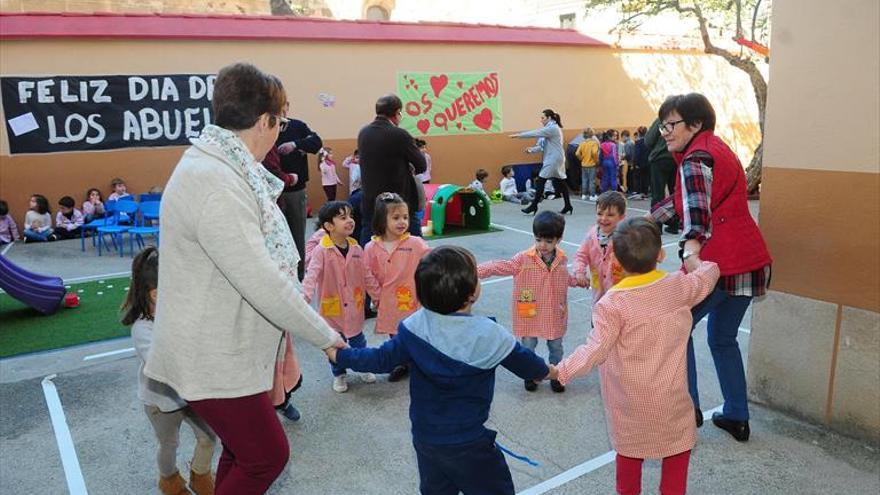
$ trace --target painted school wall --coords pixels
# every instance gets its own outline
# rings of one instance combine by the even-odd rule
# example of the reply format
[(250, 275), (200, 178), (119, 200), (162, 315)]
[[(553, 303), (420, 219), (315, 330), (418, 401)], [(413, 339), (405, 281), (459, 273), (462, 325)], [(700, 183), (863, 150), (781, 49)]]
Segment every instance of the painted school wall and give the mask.
[[(821, 1), (778, 0), (773, 3), (773, 26), (771, 78), (767, 111), (761, 214), (761, 226), (775, 260), (771, 290), (765, 301), (755, 304), (749, 354), (749, 377), (751, 398), (858, 436), (880, 439), (880, 216), (880, 38), (879, 34), (880, 4), (874, 0), (848, 0), (828, 10)], [(851, 70), (857, 60), (858, 71)]]
[[(508, 133), (539, 127), (539, 112), (549, 106), (561, 114), (568, 139), (585, 126), (597, 128), (631, 128), (650, 124), (661, 101), (668, 94), (697, 90), (705, 92), (719, 107), (719, 130), (735, 145), (746, 164), (757, 137), (756, 109), (747, 77), (716, 57), (690, 52), (621, 51), (602, 46), (515, 44), (451, 44), (407, 42), (361, 42), (261, 39), (243, 41), (208, 39), (63, 39), (45, 36), (36, 39), (0, 41), (3, 75), (150, 74), (216, 72), (222, 65), (246, 60), (282, 78), (292, 104), (291, 114), (307, 122), (334, 150), (338, 163), (353, 149), (359, 128), (372, 119), (375, 98), (394, 90), (397, 71), (453, 72), (498, 71), (501, 79), (503, 134), (427, 138), (434, 165), (434, 181), (466, 184), (472, 180), (475, 168), (485, 167), (491, 174), (487, 183), (496, 188), (502, 164), (536, 162), (540, 157), (522, 152), (532, 141), (508, 139)], [(108, 192), (110, 179), (121, 176), (135, 193), (166, 183), (183, 147), (10, 156), (5, 131), (0, 139), (0, 196), (8, 200), (17, 220), (23, 218), (30, 193), (44, 193), (54, 205), (61, 195), (72, 195), (80, 203), (87, 189), (94, 186)], [(308, 193), (313, 208), (323, 201), (315, 159)], [(320, 92), (336, 95), (336, 106), (325, 109), (317, 98)], [(292, 30), (299, 20), (273, 21), (290, 23)], [(347, 185), (345, 170), (339, 172)], [(348, 188), (340, 187), (343, 198)]]

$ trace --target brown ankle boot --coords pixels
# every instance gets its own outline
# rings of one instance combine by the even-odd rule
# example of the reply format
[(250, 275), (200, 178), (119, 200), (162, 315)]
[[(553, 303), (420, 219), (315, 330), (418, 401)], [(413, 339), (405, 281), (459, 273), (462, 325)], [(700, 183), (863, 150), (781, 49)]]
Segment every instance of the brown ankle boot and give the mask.
[(191, 470), (190, 475), (190, 481), (189, 488), (197, 495), (214, 495), (214, 476), (210, 471), (205, 474), (199, 474)]
[(186, 487), (186, 481), (181, 476), (179, 472), (174, 473), (176, 474), (166, 477), (160, 477), (158, 484), (159, 489), (163, 495), (190, 495), (191, 493)]

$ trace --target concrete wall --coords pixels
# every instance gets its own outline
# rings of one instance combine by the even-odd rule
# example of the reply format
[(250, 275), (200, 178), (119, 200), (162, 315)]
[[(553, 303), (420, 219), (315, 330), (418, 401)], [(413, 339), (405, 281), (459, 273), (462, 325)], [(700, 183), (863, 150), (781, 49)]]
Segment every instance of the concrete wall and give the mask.
[[(3, 75), (154, 74), (215, 72), (230, 62), (245, 60), (281, 77), (292, 103), (291, 114), (309, 123), (333, 149), (339, 161), (354, 149), (358, 129), (373, 118), (373, 105), (377, 96), (395, 90), (396, 72), (403, 70), (433, 72), (498, 70), (502, 84), (503, 132), (499, 134), (428, 138), (436, 181), (465, 184), (473, 180), (473, 171), (481, 167), (490, 171), (489, 184), (496, 188), (502, 164), (534, 162), (537, 158), (522, 151), (531, 142), (509, 139), (506, 134), (539, 126), (539, 112), (546, 107), (561, 113), (568, 138), (584, 127), (629, 129), (650, 124), (662, 99), (668, 94), (697, 90), (705, 92), (719, 108), (719, 131), (736, 146), (746, 164), (758, 134), (757, 113), (747, 77), (717, 57), (691, 52), (620, 51), (600, 46), (542, 46), (530, 44), (467, 44), (262, 40), (191, 40), (51, 39), (7, 40), (0, 43)], [(0, 196), (8, 201), (17, 219), (23, 218), (30, 193), (44, 193), (54, 206), (60, 196), (70, 194), (80, 202), (89, 186), (109, 191), (109, 181), (118, 175), (128, 181), (129, 189), (139, 193), (166, 182), (183, 148), (128, 149), (120, 151), (84, 152), (9, 156), (7, 136), (0, 137)], [(324, 196), (317, 180), (308, 185), (312, 207), (318, 206)], [(317, 97), (322, 92), (336, 96), (335, 107), (325, 108)], [(313, 175), (317, 177), (317, 167), (313, 159)]]
[(880, 216), (880, 38), (879, 34), (880, 4), (875, 0), (848, 0), (830, 9), (821, 1), (778, 0), (773, 3), (773, 26), (771, 80), (767, 113), (761, 215), (761, 224), (775, 261), (770, 296), (755, 305), (750, 346), (749, 378), (751, 398), (856, 435), (880, 439)]

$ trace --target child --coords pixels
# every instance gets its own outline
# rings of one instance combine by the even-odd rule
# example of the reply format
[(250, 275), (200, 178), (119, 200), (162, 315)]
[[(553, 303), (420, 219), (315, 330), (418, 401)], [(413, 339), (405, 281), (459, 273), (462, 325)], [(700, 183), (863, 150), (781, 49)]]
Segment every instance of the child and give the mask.
[(210, 427), (190, 409), (186, 402), (170, 387), (145, 376), (143, 370), (150, 353), (158, 283), (158, 252), (155, 247), (147, 247), (136, 256), (132, 263), (132, 276), (129, 290), (122, 308), (123, 312), (122, 325), (131, 326), (131, 334), (140, 363), (138, 374), (138, 398), (143, 402), (145, 412), (155, 432), (159, 445), (157, 458), (160, 477), (158, 483), (161, 493), (168, 495), (180, 495), (188, 493), (186, 482), (179, 473), (176, 462), (180, 424), (185, 421), (195, 434), (196, 444), (191, 464), (189, 488), (199, 495), (213, 494), (214, 488), (211, 466), (216, 438)]
[[(533, 222), (534, 246), (517, 254), (510, 260), (498, 260), (479, 264), (478, 273), (480, 279), (492, 276), (514, 276), (512, 304), (513, 332), (527, 349), (534, 351), (539, 337), (547, 341), (550, 365), (558, 363), (563, 355), (562, 339), (567, 329), (567, 296), (568, 288), (576, 285), (576, 278), (568, 272), (566, 255), (558, 246), (564, 233), (565, 221), (562, 215), (549, 211), (542, 211), (536, 215)], [(537, 390), (537, 381), (525, 379), (524, 388), (531, 392)], [(551, 387), (554, 392), (561, 393), (566, 390), (557, 380), (551, 380)]]
[(559, 380), (564, 384), (587, 373), (596, 365), (600, 365), (600, 381), (611, 443), (617, 452), (617, 491), (621, 494), (637, 494), (641, 492), (641, 465), (644, 458), (663, 458), (660, 494), (685, 494), (689, 457), (696, 438), (693, 402), (688, 392), (686, 353), (692, 325), (691, 308), (708, 296), (715, 286), (720, 273), (716, 263), (701, 262), (695, 254), (685, 261), (690, 273), (677, 272), (669, 274), (656, 270), (656, 265), (664, 259), (659, 226), (650, 219), (637, 217), (620, 222), (613, 234), (613, 251), (626, 272), (626, 277), (597, 304), (593, 316), (594, 328), (585, 343), (558, 365)]
[(336, 170), (336, 165), (332, 157), (332, 148), (322, 148), (318, 154), (322, 185), (329, 203), (336, 200), (337, 185), (341, 183)]
[(75, 202), (73, 198), (69, 196), (64, 196), (58, 201), (59, 209), (56, 215), (54, 234), (59, 239), (70, 239), (80, 237), (82, 227), (84, 223), (84, 217), (82, 213), (75, 208)]
[(618, 148), (615, 142), (616, 130), (609, 130), (604, 133), (600, 147), (600, 159), (602, 170), (602, 177), (601, 188), (602, 192), (617, 190), (618, 165), (619, 163)]
[[(618, 191), (606, 191), (597, 198), (597, 216), (596, 225), (591, 228), (575, 255), (573, 270), (580, 286), (592, 288), (593, 307), (608, 290), (623, 278), (623, 270), (614, 257), (611, 237), (617, 224), (625, 218), (626, 206), (626, 198)], [(592, 278), (588, 281), (586, 272), (588, 267)]]
[(29, 210), (25, 215), (24, 232), (25, 242), (44, 242), (57, 240), (53, 232), (51, 214), (48, 201), (45, 196), (39, 194), (35, 194), (30, 197)]
[(596, 170), (599, 163), (599, 144), (595, 139), (594, 130), (591, 128), (586, 128), (583, 133), (584, 140), (579, 144), (575, 154), (581, 164), (582, 176), (582, 194), (581, 199), (584, 200), (596, 201)]
[[(374, 235), (364, 249), (366, 267), (380, 286), (378, 297), (374, 298), (378, 303), (378, 313), (375, 328), (375, 334), (386, 334), (392, 337), (397, 334), (399, 323), (417, 310), (419, 306), (414, 289), (414, 274), (420, 259), (430, 249), (423, 239), (408, 234), (409, 220), (409, 213), (407, 204), (398, 194), (386, 192), (378, 195), (375, 203), (372, 228)], [(388, 381), (395, 382), (405, 377), (409, 370), (404, 362), (392, 369)]]
[(304, 265), (307, 269), (310, 263), (311, 255), (320, 242), (326, 234), (326, 232), (320, 225), (318, 228), (306, 242), (304, 249)]
[(112, 193), (108, 196), (108, 201), (118, 201), (119, 199), (131, 196), (132, 194), (128, 193), (126, 184), (123, 179), (117, 177), (111, 181)]
[(508, 331), (489, 318), (471, 315), (471, 309), (481, 293), (474, 259), (470, 252), (458, 246), (442, 246), (426, 255), (419, 263), (415, 275), (416, 293), (424, 308), (402, 321), (398, 335), (378, 348), (333, 350), (329, 353), (339, 366), (364, 371), (384, 372), (403, 363), (412, 363), (413, 375), (410, 385), (410, 414), (414, 447), (417, 455), (421, 493), (425, 495), (456, 493), (515, 494), (512, 478), (504, 456), (495, 444), (496, 432), (485, 427), (494, 393), (495, 368), (501, 365), (528, 381), (556, 378), (555, 370), (529, 350), (520, 345)]
[(485, 193), (483, 183), (488, 176), (488, 172), (484, 169), (480, 168), (475, 173), (475, 180), (468, 186), (472, 189)]
[[(319, 231), (326, 233), (312, 252), (303, 285), (303, 290), (306, 300), (310, 303), (317, 294), (319, 298), (318, 311), (333, 329), (338, 331), (351, 348), (366, 348), (366, 339), (362, 332), (365, 318), (364, 309), (365, 291), (369, 291), (373, 296), (377, 295), (379, 287), (376, 281), (365, 268), (363, 250), (351, 236), (354, 230), (354, 223), (351, 206), (347, 202), (333, 201), (323, 205), (318, 213)], [(332, 363), (331, 370), (334, 376), (332, 389), (339, 394), (348, 390), (346, 370)], [(360, 376), (365, 383), (372, 383), (377, 380), (373, 373), (365, 373)]]
[(353, 211), (352, 215), (355, 222), (355, 229), (352, 235), (356, 240), (361, 240), (361, 230), (363, 227), (361, 224), (362, 199), (363, 195), (361, 189), (361, 171), (359, 161), (359, 153), (356, 148), (351, 155), (344, 159), (342, 166), (349, 170), (349, 195), (348, 202), (351, 206)]
[(423, 155), (425, 159), (426, 164), (426, 168), (424, 172), (415, 176), (421, 183), (426, 184), (430, 182), (431, 178), (432, 160), (431, 156), (428, 152), (427, 145), (426, 141), (419, 139), (415, 140), (416, 145), (419, 150)]
[(514, 173), (511, 166), (502, 166), (501, 173), (503, 177), (500, 182), (500, 188), (503, 200), (525, 205), (529, 204), (532, 200), (535, 194), (528, 191), (522, 192), (518, 191), (514, 177)]
[(12, 243), (20, 239), (17, 224), (9, 213), (8, 204), (5, 200), (0, 200), (0, 245)]
[(92, 188), (87, 191), (86, 200), (82, 205), (82, 212), (84, 216), (84, 221), (88, 223), (94, 220), (104, 218), (105, 212), (102, 195), (99, 189), (95, 188)]

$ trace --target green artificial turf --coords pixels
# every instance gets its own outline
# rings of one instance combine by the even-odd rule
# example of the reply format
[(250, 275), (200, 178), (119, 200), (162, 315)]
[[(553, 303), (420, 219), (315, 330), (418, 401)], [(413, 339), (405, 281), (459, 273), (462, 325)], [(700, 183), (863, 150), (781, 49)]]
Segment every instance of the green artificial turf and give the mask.
[(60, 308), (54, 315), (46, 316), (14, 299), (6, 293), (0, 294), (0, 358), (40, 351), (56, 349), (91, 342), (126, 336), (130, 334), (129, 329), (121, 325), (119, 308), (125, 297), (129, 283), (129, 277), (124, 277), (71, 285), (67, 292), (76, 292), (80, 298), (80, 306), (75, 308)]

